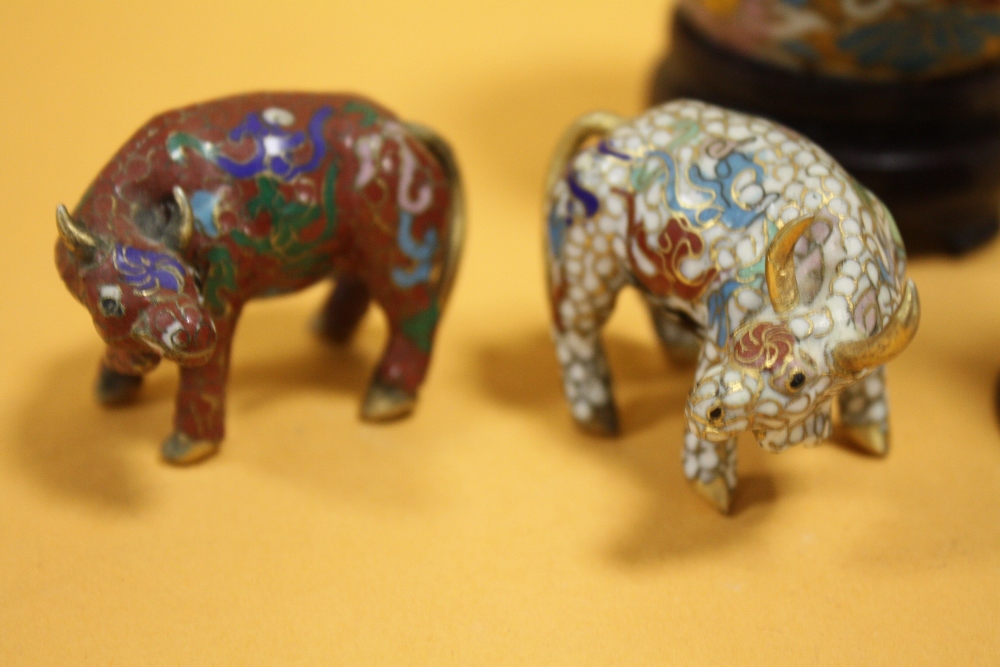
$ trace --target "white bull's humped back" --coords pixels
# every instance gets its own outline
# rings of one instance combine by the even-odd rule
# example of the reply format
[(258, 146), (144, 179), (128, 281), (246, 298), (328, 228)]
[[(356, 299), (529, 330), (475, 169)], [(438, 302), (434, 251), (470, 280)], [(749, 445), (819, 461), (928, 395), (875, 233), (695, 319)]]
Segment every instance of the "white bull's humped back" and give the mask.
[[(880, 202), (852, 178), (819, 146), (777, 123), (694, 101), (680, 100), (656, 108), (616, 129), (604, 142), (581, 152), (573, 161), (570, 176), (560, 181), (552, 194), (553, 215), (568, 222), (562, 253), (566, 258), (566, 271), (583, 273), (582, 289), (602, 293), (601, 277), (613, 274), (612, 263), (622, 267), (626, 276), (671, 308), (686, 312), (703, 328), (707, 339), (721, 346), (749, 317), (774, 317), (764, 278), (765, 252), (778, 227), (809, 213), (816, 217), (809, 234), (796, 247), (796, 270), (802, 298), (788, 324), (798, 337), (817, 341), (837, 328), (846, 341), (869, 334), (884, 324), (901, 295), (905, 261), (892, 217)], [(701, 252), (677, 250), (657, 241), (670, 225), (681, 228), (680, 246), (701, 240)], [(584, 300), (601, 295), (588, 293), (569, 300), (562, 317), (590, 319)], [(656, 290), (667, 281), (655, 279), (664, 272), (675, 288)]]

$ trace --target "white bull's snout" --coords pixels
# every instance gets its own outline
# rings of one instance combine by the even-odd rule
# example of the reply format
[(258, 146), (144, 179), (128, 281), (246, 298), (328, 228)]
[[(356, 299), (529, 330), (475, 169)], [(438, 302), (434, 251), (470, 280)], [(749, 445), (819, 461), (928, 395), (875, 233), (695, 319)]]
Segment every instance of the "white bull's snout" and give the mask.
[(687, 411), (689, 419), (695, 424), (700, 437), (713, 442), (719, 442), (733, 438), (753, 427), (755, 417), (754, 408), (760, 393), (760, 378), (751, 373), (747, 373), (731, 367), (721, 365), (707, 373), (696, 385), (689, 398)]
[(764, 391), (764, 380), (758, 373), (729, 365), (720, 365), (707, 372), (696, 384), (687, 404), (687, 417), (698, 437), (711, 442), (722, 442), (736, 438), (745, 431), (752, 432), (761, 447), (775, 453), (798, 444), (815, 444), (829, 437), (831, 430), (830, 399), (821, 405), (816, 404), (814, 392), (806, 390), (794, 397), (779, 396), (770, 391)]

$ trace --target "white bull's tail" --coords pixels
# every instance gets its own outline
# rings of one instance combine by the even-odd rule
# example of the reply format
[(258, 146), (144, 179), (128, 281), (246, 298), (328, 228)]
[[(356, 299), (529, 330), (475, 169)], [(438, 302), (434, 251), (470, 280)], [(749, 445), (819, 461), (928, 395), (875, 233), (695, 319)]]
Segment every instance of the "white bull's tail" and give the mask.
[(555, 185), (564, 174), (571, 159), (587, 139), (594, 137), (603, 137), (627, 121), (623, 117), (611, 112), (601, 111), (595, 111), (582, 116), (573, 123), (560, 138), (556, 148), (547, 173), (545, 186), (546, 198), (551, 192)]

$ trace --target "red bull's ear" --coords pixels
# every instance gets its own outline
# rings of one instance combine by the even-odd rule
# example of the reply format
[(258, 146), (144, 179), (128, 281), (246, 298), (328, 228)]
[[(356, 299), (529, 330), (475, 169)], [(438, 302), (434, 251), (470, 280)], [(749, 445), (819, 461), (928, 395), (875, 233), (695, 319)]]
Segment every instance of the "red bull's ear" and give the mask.
[(214, 323), (199, 305), (192, 300), (182, 297), (175, 300), (161, 301), (151, 304), (137, 320), (133, 330), (134, 334), (167, 358), (183, 365), (199, 365), (206, 362), (214, 352), (217, 339)]

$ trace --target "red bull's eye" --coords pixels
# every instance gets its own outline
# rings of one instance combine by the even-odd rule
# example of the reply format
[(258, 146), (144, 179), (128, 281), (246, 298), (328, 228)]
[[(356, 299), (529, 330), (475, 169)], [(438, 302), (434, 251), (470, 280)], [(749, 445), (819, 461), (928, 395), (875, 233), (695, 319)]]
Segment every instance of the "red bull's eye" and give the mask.
[(104, 285), (99, 288), (99, 306), (102, 314), (106, 317), (122, 317), (124, 314), (124, 308), (121, 301), (121, 288), (116, 285)]

